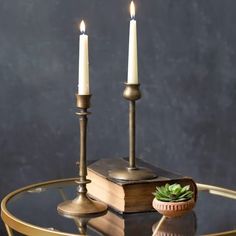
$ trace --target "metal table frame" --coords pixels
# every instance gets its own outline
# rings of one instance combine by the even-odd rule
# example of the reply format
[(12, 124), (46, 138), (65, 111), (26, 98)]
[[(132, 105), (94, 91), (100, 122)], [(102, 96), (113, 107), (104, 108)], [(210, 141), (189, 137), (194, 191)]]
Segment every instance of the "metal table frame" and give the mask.
[[(61, 187), (61, 185), (66, 186), (64, 185), (69, 185), (77, 179), (75, 178), (68, 179), (63, 179), (44, 182), (31, 185), (21, 188), (9, 194), (2, 200), (1, 205), (1, 216), (4, 222), (8, 235), (9, 236), (13, 236), (13, 230), (26, 235), (43, 236), (78, 236), (78, 234), (73, 234), (54, 230), (40, 227), (35, 225), (30, 224), (21, 220), (17, 218), (8, 211), (7, 207), (7, 203), (16, 195), (23, 192), (31, 189), (38, 188), (44, 186), (49, 186), (51, 185)], [(211, 194), (213, 194), (236, 200), (236, 191), (231, 190), (215, 186), (204, 184), (197, 183), (198, 191), (207, 191)], [(230, 231), (224, 232), (220, 232), (212, 234), (208, 234), (205, 236), (236, 235), (236, 229)]]

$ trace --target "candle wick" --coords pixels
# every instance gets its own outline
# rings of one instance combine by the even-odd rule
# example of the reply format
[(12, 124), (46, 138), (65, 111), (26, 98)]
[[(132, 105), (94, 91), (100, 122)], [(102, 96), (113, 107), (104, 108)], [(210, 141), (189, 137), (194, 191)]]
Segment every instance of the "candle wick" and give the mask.
[(135, 20), (135, 16), (133, 16), (132, 15), (131, 20)]

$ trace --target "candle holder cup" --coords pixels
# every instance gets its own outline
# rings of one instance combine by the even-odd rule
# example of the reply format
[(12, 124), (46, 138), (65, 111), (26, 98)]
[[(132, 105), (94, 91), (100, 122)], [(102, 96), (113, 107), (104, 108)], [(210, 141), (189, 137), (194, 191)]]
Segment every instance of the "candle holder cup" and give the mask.
[(129, 165), (127, 168), (117, 169), (111, 170), (109, 173), (109, 177), (120, 180), (130, 181), (134, 181), (150, 179), (157, 177), (157, 175), (147, 168), (137, 167), (135, 161), (136, 157), (135, 156), (135, 129), (136, 121), (135, 123), (136, 104), (136, 100), (141, 99), (140, 84), (131, 84), (125, 83), (126, 86), (122, 96), (129, 101)]
[(72, 218), (76, 216), (84, 216), (82, 217), (88, 216), (88, 217), (102, 213), (105, 213), (107, 210), (107, 206), (103, 203), (90, 199), (87, 195), (87, 190), (86, 185), (92, 181), (86, 178), (87, 174), (86, 152), (87, 117), (90, 113), (86, 111), (90, 106), (90, 101), (91, 95), (80, 95), (76, 94), (77, 100), (77, 107), (81, 110), (76, 114), (79, 116), (80, 124), (80, 151), (79, 174), (79, 178), (75, 181), (78, 185), (77, 192), (77, 196), (75, 199), (63, 202), (58, 205), (57, 208), (58, 213), (66, 217)]

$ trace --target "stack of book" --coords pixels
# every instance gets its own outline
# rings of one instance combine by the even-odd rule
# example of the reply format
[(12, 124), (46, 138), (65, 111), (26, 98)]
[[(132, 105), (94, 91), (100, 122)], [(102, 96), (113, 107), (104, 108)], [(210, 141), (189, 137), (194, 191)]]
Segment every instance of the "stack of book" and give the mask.
[(89, 195), (91, 195), (91, 197), (104, 202), (108, 204), (108, 206), (121, 213), (142, 212), (149, 211), (153, 211), (152, 205), (152, 201), (154, 197), (152, 193), (154, 192), (157, 186), (163, 185), (168, 182), (169, 183), (179, 183), (182, 185), (190, 185), (191, 190), (195, 193), (195, 200), (197, 195), (197, 188), (195, 183), (192, 179), (188, 177), (184, 177), (178, 174), (158, 168), (154, 166), (142, 161), (138, 159), (136, 165), (148, 168), (154, 171), (158, 176), (155, 178), (150, 180), (132, 181), (123, 181), (111, 179), (109, 177), (109, 171), (111, 170), (128, 166), (128, 161), (125, 159), (101, 159), (92, 163), (88, 167), (88, 177), (92, 182), (87, 185)]

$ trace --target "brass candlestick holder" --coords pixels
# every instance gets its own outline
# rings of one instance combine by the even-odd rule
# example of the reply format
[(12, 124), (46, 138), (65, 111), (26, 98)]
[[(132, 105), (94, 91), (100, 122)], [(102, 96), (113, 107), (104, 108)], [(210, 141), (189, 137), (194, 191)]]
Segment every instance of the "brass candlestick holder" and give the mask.
[(113, 170), (109, 172), (109, 176), (114, 179), (125, 180), (130, 180), (132, 181), (150, 179), (155, 178), (157, 175), (147, 168), (137, 167), (135, 161), (136, 157), (135, 156), (135, 117), (136, 109), (135, 105), (136, 100), (140, 99), (141, 97), (141, 93), (139, 88), (141, 84), (131, 84), (125, 83), (126, 87), (124, 91), (123, 96), (125, 99), (129, 100), (129, 166), (126, 168), (121, 169)]
[(90, 101), (91, 95), (77, 95), (77, 107), (81, 110), (76, 115), (79, 115), (80, 125), (80, 158), (79, 173), (79, 177), (76, 182), (78, 185), (77, 191), (78, 195), (74, 200), (66, 201), (58, 205), (57, 209), (60, 214), (67, 217), (83, 216), (87, 216), (96, 215), (103, 212), (107, 212), (107, 205), (97, 201), (90, 199), (87, 195), (87, 191), (86, 184), (92, 182), (86, 178), (87, 174), (86, 152), (87, 117), (90, 113), (86, 111), (90, 106)]

